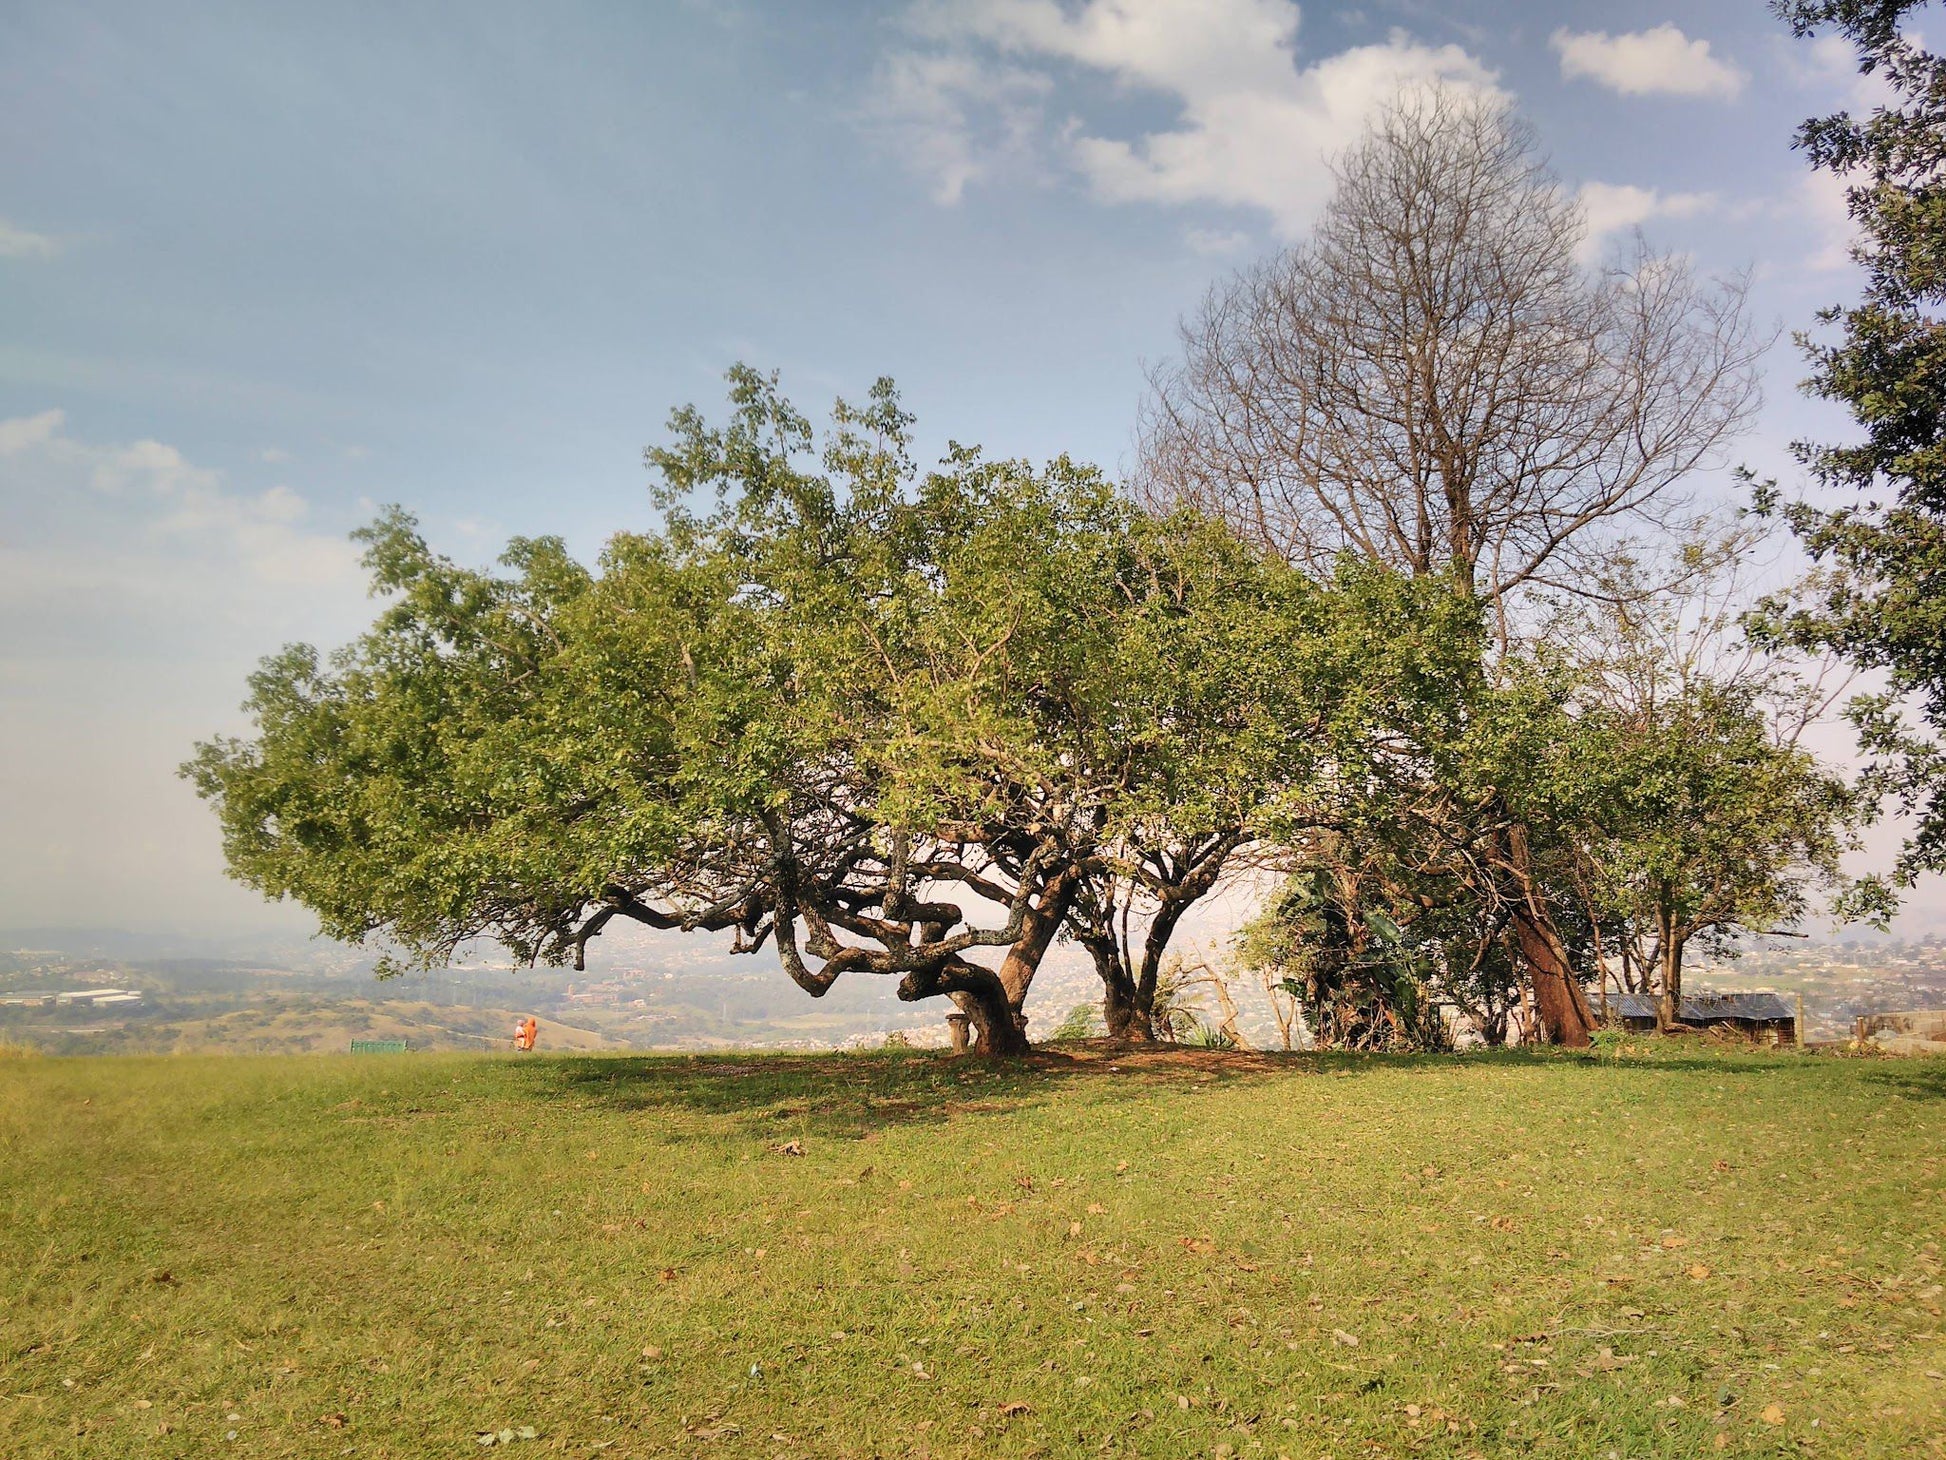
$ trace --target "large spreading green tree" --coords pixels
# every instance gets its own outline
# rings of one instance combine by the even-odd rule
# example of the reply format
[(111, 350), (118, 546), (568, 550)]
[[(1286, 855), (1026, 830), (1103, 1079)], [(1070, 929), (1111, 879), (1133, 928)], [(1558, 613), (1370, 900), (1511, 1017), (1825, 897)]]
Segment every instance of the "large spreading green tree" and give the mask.
[(220, 814), (231, 872), (271, 896), (297, 898), (338, 938), (382, 940), (399, 960), (436, 965), (472, 938), (495, 938), (526, 960), (575, 961), (613, 920), (728, 934), (735, 952), (774, 948), (788, 976), (815, 996), (849, 973), (896, 977), (902, 999), (951, 998), (996, 1054), (1025, 1048), (1024, 1002), (1047, 949), (1066, 932), (1094, 952), (1120, 1034), (1149, 1034), (1157, 968), (1178, 920), (1274, 815), (1315, 815), (1370, 706), (1403, 692), (1375, 683), (1370, 641), (1423, 613), (1454, 613), (1452, 595), (1367, 572), (1330, 586), (1299, 576), (1208, 518), (1142, 514), (1090, 470), (1061, 459), (1038, 471), (955, 447), (940, 469), (921, 475), (908, 457), (910, 423), (884, 381), (862, 409), (840, 405), (823, 445), (767, 377), (737, 370), (727, 424), (678, 411), (669, 444), (651, 452), (663, 530), (612, 538), (597, 572), (579, 566), (556, 540), (514, 542), (496, 573), (463, 569), (432, 553), (410, 519), (394, 512), (363, 533), (375, 589), (389, 600), (368, 634), (327, 660), (300, 646), (267, 661), (251, 681), (255, 736), (203, 744), (187, 771)]
[(1816, 167), (1844, 179), (1866, 286), (1857, 304), (1823, 311), (1818, 320), (1838, 333), (1800, 337), (1812, 367), (1808, 390), (1849, 410), (1861, 437), (1840, 443), (1801, 442), (1794, 450), (1816, 484), (1844, 498), (1839, 505), (1782, 501), (1773, 487), (1760, 492), (1759, 509), (1782, 515), (1822, 570), (1809, 592), (1772, 606), (1762, 625), (1774, 638), (1804, 647), (1833, 650), (1884, 679), (1882, 691), (1855, 699), (1850, 712), (1871, 757), (1866, 787), (1898, 798), (1916, 820), (1899, 867), (1904, 877), (1946, 868), (1946, 321), (1937, 316), (1946, 294), (1946, 60), (1925, 50), (1900, 24), (1924, 0), (1776, 0), (1773, 8), (1800, 38), (1835, 33), (1854, 47), (1859, 71), (1881, 81), (1889, 100), (1862, 118), (1843, 112), (1805, 122), (1795, 140)]

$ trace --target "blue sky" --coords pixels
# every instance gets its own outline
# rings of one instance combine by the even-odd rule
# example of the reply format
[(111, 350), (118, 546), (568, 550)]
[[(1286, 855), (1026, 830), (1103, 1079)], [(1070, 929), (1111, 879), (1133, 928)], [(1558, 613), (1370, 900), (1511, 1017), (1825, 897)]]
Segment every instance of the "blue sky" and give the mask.
[[(243, 674), (284, 639), (342, 640), (368, 611), (345, 534), (382, 502), (404, 502), (448, 552), (484, 562), (508, 533), (559, 532), (590, 555), (609, 531), (650, 520), (640, 456), (676, 403), (712, 403), (733, 360), (777, 368), (807, 409), (892, 373), (935, 449), (952, 436), (1003, 453), (1125, 461), (1145, 360), (1167, 355), (1176, 318), (1213, 279), (1301, 234), (1329, 186), (1324, 162), (1399, 85), (1434, 77), (1511, 96), (1610, 240), (1632, 223), (1711, 269), (1752, 269), (1759, 316), (1789, 326), (1851, 291), (1840, 201), (1788, 148), (1797, 121), (1862, 96), (1842, 50), (1791, 40), (1760, 3), (1584, 4), (1188, 0), (400, 5), (27, 4), (0, 22), (0, 420), (0, 926), (81, 923), (184, 927), (301, 926), (222, 881), (210, 819), (169, 772), (196, 736), (238, 727)], [(1801, 368), (1786, 343), (1773, 354), (1766, 411), (1742, 457), (1783, 471), (1782, 442), (1835, 425), (1793, 393)]]

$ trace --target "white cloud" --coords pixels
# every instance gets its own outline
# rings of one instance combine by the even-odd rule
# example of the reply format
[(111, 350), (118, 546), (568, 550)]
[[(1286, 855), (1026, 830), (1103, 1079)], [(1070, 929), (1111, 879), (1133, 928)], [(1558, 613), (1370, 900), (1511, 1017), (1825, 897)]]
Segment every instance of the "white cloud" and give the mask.
[(1791, 195), (1780, 206), (1779, 213), (1798, 222), (1810, 236), (1811, 247), (1804, 261), (1805, 268), (1818, 273), (1836, 272), (1854, 267), (1849, 251), (1855, 235), (1855, 226), (1849, 214), (1846, 194), (1849, 184), (1845, 178), (1823, 170), (1815, 170), (1804, 175)]
[(1602, 32), (1556, 31), (1551, 39), (1564, 78), (1584, 77), (1624, 95), (1662, 94), (1734, 98), (1740, 94), (1748, 78), (1742, 70), (1713, 56), (1709, 41), (1689, 38), (1674, 24), (1665, 23), (1645, 31), (1612, 35)]
[(65, 421), (65, 413), (59, 410), (49, 410), (34, 416), (0, 421), (0, 456), (11, 456), (36, 446), (44, 445), (58, 435)]
[(504, 529), (495, 521), (470, 516), (453, 519), (450, 524), (451, 530), (472, 545), (488, 544), (504, 540), (507, 535)]
[(276, 465), (290, 462), (293, 458), (290, 452), (282, 448), (273, 446), (262, 449), (257, 454), (257, 458), (261, 463)]
[(60, 242), (53, 237), (33, 232), (13, 224), (4, 218), (0, 218), (0, 258), (51, 258), (60, 252)]
[(1612, 234), (1642, 225), (1656, 218), (1688, 218), (1717, 208), (1720, 199), (1710, 192), (1665, 192), (1633, 185), (1587, 182), (1579, 189), (1579, 198), (1588, 224), (1581, 251), (1584, 262), (1597, 257)]
[[(57, 410), (0, 422), (0, 602), (41, 613), (52, 590), (82, 586), (105, 595), (96, 608), (119, 602), (132, 614), (145, 614), (164, 602), (189, 615), (208, 614), (221, 628), (250, 627), (278, 599), (281, 609), (300, 609), (305, 595), (321, 587), (354, 587), (360, 580), (355, 547), (337, 535), (322, 535), (304, 526), (309, 506), (297, 492), (281, 484), (259, 493), (234, 493), (216, 470), (195, 465), (174, 447), (148, 439), (126, 444), (93, 443), (68, 435), (64, 413)], [(128, 630), (154, 626), (131, 621)]]
[[(1112, 202), (1213, 203), (1262, 210), (1286, 237), (1307, 227), (1331, 188), (1326, 159), (1356, 141), (1376, 109), (1412, 86), (1436, 83), (1495, 93), (1495, 74), (1457, 45), (1427, 47), (1396, 31), (1384, 43), (1357, 47), (1300, 67), (1296, 50), (1300, 11), (1290, 0), (1090, 0), (1076, 8), (1047, 0), (969, 0), (922, 4), (908, 15), (908, 28), (923, 47), (890, 55), (881, 67), (878, 118), (901, 135), (910, 165), (935, 180), (934, 195), (950, 200), (989, 169), (992, 158), (1050, 146), (1087, 179), (1097, 197)], [(1056, 125), (1042, 114), (1062, 66), (1097, 75), (1133, 93), (1157, 95), (1175, 109), (1175, 125), (1134, 137), (1105, 135), (1078, 117)]]
[(1773, 38), (1779, 70), (1802, 88), (1822, 93), (1833, 99), (1830, 104), (1858, 112), (1870, 112), (1874, 107), (1896, 105), (1898, 94), (1881, 69), (1867, 75), (1859, 71), (1857, 52), (1851, 43), (1840, 35), (1823, 35), (1804, 39), (1780, 35)]
[(1051, 78), (1017, 67), (987, 64), (968, 54), (906, 52), (891, 54), (880, 64), (876, 95), (866, 111), (867, 122), (897, 143), (911, 169), (927, 180), (932, 198), (943, 205), (958, 204), (968, 184), (1031, 158), (1031, 141), (1043, 126), (1045, 97), (1053, 90)]
[(149, 439), (113, 448), (86, 444), (65, 435), (65, 412), (50, 409), (37, 415), (0, 421), (0, 457), (27, 458), (13, 468), (15, 473), (37, 474), (53, 473), (71, 482), (85, 482), (92, 491), (113, 497), (132, 490), (164, 498), (191, 490), (210, 491), (220, 480), (215, 472), (190, 465), (175, 448)]

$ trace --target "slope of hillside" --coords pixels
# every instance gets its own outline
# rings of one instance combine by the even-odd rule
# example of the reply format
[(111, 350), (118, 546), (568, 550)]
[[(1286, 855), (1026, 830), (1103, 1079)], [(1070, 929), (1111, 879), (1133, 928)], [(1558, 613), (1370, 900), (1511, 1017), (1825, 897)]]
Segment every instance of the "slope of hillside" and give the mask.
[(1411, 1060), (1117, 1054), (1088, 1048), (1008, 1068), (929, 1055), (57, 1059), (0, 1060), (0, 1420), (8, 1453), (45, 1456), (417, 1456), (497, 1450), (589, 1456), (1191, 1455), (1262, 1456), (1940, 1455), (1946, 1430), (1941, 1063), (1678, 1052), (1605, 1061), (1526, 1054)]

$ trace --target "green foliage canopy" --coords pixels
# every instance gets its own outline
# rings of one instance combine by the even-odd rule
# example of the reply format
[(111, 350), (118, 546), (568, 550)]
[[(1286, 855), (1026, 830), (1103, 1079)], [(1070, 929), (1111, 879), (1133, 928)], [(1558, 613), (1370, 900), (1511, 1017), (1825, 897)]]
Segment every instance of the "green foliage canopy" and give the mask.
[[(592, 572), (552, 539), (514, 541), (494, 573), (461, 568), (432, 552), (410, 518), (393, 510), (360, 535), (382, 609), (369, 633), (327, 659), (300, 645), (266, 661), (250, 682), (255, 736), (207, 742), (184, 770), (220, 813), (231, 872), (271, 896), (296, 898), (337, 938), (385, 940), (406, 963), (440, 964), (472, 938), (495, 938), (524, 960), (581, 961), (587, 942), (618, 916), (662, 928), (727, 930), (739, 952), (775, 945), (787, 973), (814, 994), (851, 970), (898, 976), (902, 997), (956, 996), (1001, 1044), (1052, 937), (1135, 895), (1193, 900), (1210, 884), (1187, 878), (1272, 826), (1319, 819), (1363, 753), (1377, 706), (1397, 718), (1414, 692), (1412, 655), (1450, 637), (1402, 625), (1471, 613), (1448, 592), (1351, 567), (1337, 585), (1312, 583), (1194, 513), (1155, 518), (1133, 509), (1093, 470), (1061, 458), (1038, 470), (955, 446), (937, 470), (921, 475), (909, 459), (910, 422), (887, 381), (859, 408), (840, 403), (822, 444), (769, 378), (738, 369), (724, 425), (685, 409), (650, 458), (663, 530), (615, 535)], [(1005, 953), (997, 971), (977, 960), (981, 948)]]
[(1946, 522), (1946, 323), (1936, 317), (1946, 288), (1946, 63), (1919, 45), (1900, 25), (1924, 0), (1775, 0), (1773, 7), (1800, 38), (1831, 30), (1854, 46), (1860, 71), (1881, 78), (1897, 99), (1861, 120), (1845, 112), (1805, 122), (1795, 139), (1815, 166), (1847, 179), (1849, 211), (1860, 235), (1852, 253), (1866, 271), (1865, 294), (1855, 306), (1823, 310), (1818, 322), (1839, 327), (1835, 341), (1799, 337), (1812, 366), (1809, 391), (1848, 409), (1864, 433), (1861, 441), (1798, 444), (1794, 451), (1817, 484), (1852, 496), (1846, 505), (1827, 510), (1806, 502), (1781, 503), (1773, 486), (1758, 492), (1759, 509), (1783, 516), (1824, 572), (1807, 595), (1771, 604), (1761, 623), (1772, 638), (1810, 648), (1827, 648), (1885, 676), (1885, 690), (1855, 699), (1850, 713), (1874, 762), (1866, 787), (1899, 798), (1918, 818), (1900, 866), (1905, 877), (1946, 863)]

